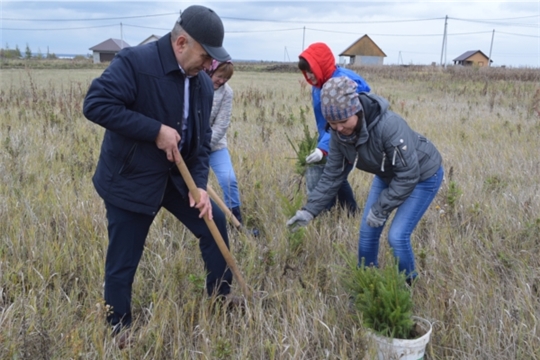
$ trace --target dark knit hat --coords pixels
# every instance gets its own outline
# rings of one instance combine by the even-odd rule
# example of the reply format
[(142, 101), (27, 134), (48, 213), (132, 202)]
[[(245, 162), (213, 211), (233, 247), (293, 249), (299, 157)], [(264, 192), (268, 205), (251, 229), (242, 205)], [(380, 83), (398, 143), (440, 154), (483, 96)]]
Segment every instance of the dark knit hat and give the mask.
[(363, 109), (358, 96), (357, 89), (357, 83), (348, 77), (336, 77), (328, 80), (323, 86), (321, 92), (321, 107), (323, 116), (328, 122), (345, 120)]
[(222, 21), (216, 13), (212, 10), (203, 6), (197, 5), (192, 5), (184, 10), (177, 21), (188, 34), (199, 43), (212, 58), (222, 62), (230, 60), (231, 58), (227, 51), (223, 47), (224, 29)]

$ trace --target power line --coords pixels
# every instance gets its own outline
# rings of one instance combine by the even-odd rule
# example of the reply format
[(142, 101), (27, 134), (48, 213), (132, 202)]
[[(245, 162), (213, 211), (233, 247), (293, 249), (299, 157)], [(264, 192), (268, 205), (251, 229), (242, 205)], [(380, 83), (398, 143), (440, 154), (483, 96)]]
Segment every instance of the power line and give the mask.
[(492, 33), (492, 31), (479, 31), (481, 32), (476, 32), (458, 33), (448, 33), (447, 36), (453, 36), (470, 35), (479, 34)]
[[(271, 32), (277, 32), (288, 31), (301, 30), (304, 28), (290, 28), (286, 29), (282, 29), (262, 30), (228, 30), (224, 32), (228, 34), (231, 33), (250, 33)], [(170, 29), (151, 27), (142, 26), (136, 25), (124, 24), (124, 26), (139, 28), (153, 29), (156, 30), (170, 31)]]
[[(370, 36), (380, 36), (403, 37), (439, 37), (442, 35), (438, 33), (436, 34), (381, 34), (369, 33)], [(356, 34), (360, 34), (357, 32), (345, 32), (330, 30), (315, 29), (311, 28), (307, 28), (305, 29), (316, 31), (333, 33)], [(446, 34), (449, 35), (453, 35), (457, 36), (462, 35), (469, 35), (476, 34), (491, 33), (491, 31), (483, 31), (479, 32), (472, 32), (462, 33)]]
[(225, 31), (225, 33), (251, 33), (270, 32), (279, 32), (286, 31), (299, 30), (303, 30), (303, 28), (292, 28), (288, 29), (283, 29), (265, 30), (243, 30), (229, 31)]
[(172, 29), (170, 28), (164, 28), (150, 27), (138, 25), (124, 24), (126, 23), (122, 24), (127, 27), (140, 28), (156, 30), (169, 31)]
[[(325, 21), (315, 20), (313, 21), (297, 20), (263, 19), (259, 18), (242, 18), (221, 16), (221, 19), (226, 20), (261, 22), (292, 23), (300, 23), (337, 24), (366, 24), (371, 23), (375, 24), (380, 23), (391, 23), (414, 22), (430, 21), (435, 20), (439, 20), (443, 18), (408, 19), (404, 20), (392, 20), (370, 21)], [(117, 20), (152, 17), (156, 17), (174, 15), (178, 15), (178, 13), (166, 13), (162, 14), (144, 15), (106, 18), (83, 18), (61, 19), (47, 19), (25, 18), (0, 18), (2, 21), (28, 21), (35, 22), (39, 21), (50, 22), (86, 21)]]
[(531, 16), (516, 17), (508, 18), (488, 19), (471, 19), (459, 18), (449, 17), (449, 19), (459, 20), (468, 21), (498, 21), (515, 20), (519, 19), (536, 18), (539, 16), (537, 15), (529, 15)]
[[(362, 21), (325, 21), (315, 20), (313, 21), (297, 20), (265, 19), (259, 18), (247, 18), (229, 17), (221, 16), (222, 19), (241, 21), (264, 22), (293, 23), (301, 23), (336, 24), (371, 24), (392, 23), (415, 22), (431, 21), (444, 19), (444, 17), (440, 17), (416, 19), (394, 20)], [(140, 18), (157, 17), (174, 15), (178, 15), (178, 12), (171, 13), (155, 14), (117, 17), (97, 18), (82, 18), (60, 19), (25, 18), (10, 18), (2, 17), (1, 20), (6, 21), (29, 21), (34, 22), (41, 21), (48, 22), (52, 21), (56, 22), (69, 21), (85, 21), (118, 20)], [(535, 18), (539, 17), (536, 14), (531, 16), (515, 17), (509, 18), (487, 19), (472, 19), (449, 17), (449, 19), (473, 22), (502, 21)]]
[(415, 22), (438, 20), (445, 19), (440, 17), (436, 18), (416, 19), (400, 20), (392, 20), (370, 21), (324, 21), (316, 20), (312, 21), (298, 20), (290, 20), (268, 19), (240, 18), (232, 17), (226, 17), (222, 16), (221, 19), (240, 21), (265, 22), (288, 23), (314, 24), (375, 24), (392, 23)]
[(467, 22), (484, 24), (489, 25), (504, 26), (523, 27), (530, 28), (534, 28), (538, 27), (538, 24), (532, 23), (517, 23), (497, 22), (493, 21), (467, 20), (452, 18), (450, 19), (454, 20)]
[(499, 34), (504, 34), (516, 36), (529, 37), (536, 38), (540, 38), (540, 36), (534, 35), (518, 34), (514, 33), (510, 33), (506, 32), (498, 31)]
[(18, 28), (0, 28), (0, 30), (5, 31), (5, 30), (10, 31), (58, 31), (75, 30), (88, 29), (97, 28), (108, 27), (117, 26), (120, 24), (116, 23), (118, 24), (100, 25), (83, 27), (65, 28), (46, 28), (42, 29), (34, 28), (30, 29)]
[[(114, 24), (101, 25), (81, 27), (59, 28), (0, 28), (0, 30), (4, 31), (61, 31), (78, 30), (108, 27), (114, 27), (118, 26), (118, 22)], [(250, 30), (233, 30), (225, 31), (225, 33), (251, 33), (278, 32), (303, 30), (303, 28), (289, 28), (287, 29)], [(434, 34), (380, 34), (370, 33), (371, 36), (409, 37), (438, 37), (442, 35), (438, 33)], [(361, 34), (358, 32), (350, 32), (333, 30), (329, 30), (310, 28), (305, 28), (307, 30), (330, 33), (335, 33), (359, 35)], [(170, 28), (162, 28), (128, 24), (123, 24), (123, 26), (149, 29), (165, 31), (170, 31)], [(481, 31), (479, 32), (453, 33), (446, 34), (449, 36), (458, 36), (491, 33), (491, 31)], [(538, 35), (529, 35), (497, 31), (498, 33), (515, 36), (536, 38), (540, 38)]]
[[(222, 19), (240, 21), (263, 22), (292, 23), (313, 24), (313, 23), (322, 24), (375, 24), (394, 23), (417, 22), (440, 20), (445, 18), (443, 17), (426, 18), (416, 19), (394, 20), (360, 21), (325, 21), (315, 20), (311, 21), (301, 20), (261, 19), (263, 18), (249, 18), (229, 17), (221, 16)], [(0, 20), (7, 21), (24, 21), (39, 22), (37, 21), (50, 22), (86, 21), (119, 20), (141, 18), (157, 17), (174, 15), (178, 15), (178, 11), (173, 13), (169, 13), (142, 15), (116, 17), (98, 18), (82, 18), (60, 19), (26, 18), (13, 18), (1, 17)], [(498, 22), (512, 20), (537, 18), (537, 15), (533, 15), (529, 16), (515, 17), (508, 18), (486, 19), (469, 19), (463, 18), (449, 17), (447, 18), (460, 21), (477, 22), (485, 22), (494, 21)], [(538, 25), (536, 24), (524, 24), (527, 25)]]
[(42, 19), (8, 18), (0, 18), (1, 20), (6, 21), (30, 21), (34, 22), (39, 21), (46, 21), (44, 22), (52, 21), (57, 22), (66, 21), (88, 21), (117, 20), (130, 19), (139, 18), (156, 17), (174, 15), (179, 15), (179, 13), (177, 12), (175, 13), (156, 14), (150, 15), (126, 16), (122, 17), (102, 18), (89, 18), (67, 19)]
[[(45, 28), (41, 29), (35, 28), (30, 29), (20, 28), (0, 28), (0, 30), (19, 31), (63, 31), (76, 30), (87, 29), (107, 27), (115, 27), (119, 25), (119, 23), (113, 23), (115, 24), (101, 25), (81, 27), (59, 28)], [(150, 27), (138, 25), (134, 25), (122, 23), (123, 26), (138, 28), (152, 29), (155, 30), (170, 31), (172, 28), (164, 28)]]
[[(34, 28), (0, 28), (0, 30), (13, 31), (63, 31), (76, 30), (98, 28), (103, 27), (107, 27), (118, 26), (120, 24), (118, 23), (113, 24), (82, 27), (56, 28), (46, 28), (42, 29)], [(287, 29), (283, 29), (261, 30), (239, 30), (225, 31), (225, 33), (248, 33), (271, 32), (276, 32), (297, 30), (301, 30), (304, 28), (291, 28)], [(154, 30), (170, 31), (170, 28), (165, 28), (149, 27), (140, 25), (136, 25), (128, 24), (123, 23), (123, 26), (137, 28), (153, 29)]]
[[(441, 36), (441, 34), (412, 34), (408, 35), (404, 34), (377, 34), (369, 33), (369, 35), (378, 36), (401, 36), (405, 37), (409, 36), (416, 37), (422, 37), (437, 36)], [(306, 28), (306, 30), (318, 31), (321, 32), (334, 33), (351, 34), (355, 34), (359, 35), (361, 33), (357, 32), (348, 32), (333, 30), (327, 30), (310, 28)]]

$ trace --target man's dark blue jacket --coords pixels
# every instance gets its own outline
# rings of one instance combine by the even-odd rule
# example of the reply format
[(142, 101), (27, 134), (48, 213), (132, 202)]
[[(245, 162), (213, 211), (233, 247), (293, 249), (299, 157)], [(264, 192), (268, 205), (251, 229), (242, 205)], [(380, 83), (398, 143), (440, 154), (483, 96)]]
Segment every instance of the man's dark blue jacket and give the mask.
[(167, 160), (166, 153), (158, 148), (155, 141), (162, 124), (175, 128), (182, 137), (182, 119), (184, 100), (184, 81), (190, 81), (189, 114), (186, 133), (182, 143), (181, 154), (197, 186), (206, 190), (208, 177), (211, 130), (209, 123), (213, 97), (213, 85), (207, 74), (202, 72), (188, 80), (183, 74), (173, 52), (170, 33), (156, 41), (145, 45), (127, 48), (120, 51), (99, 78), (93, 80), (85, 99), (83, 112), (88, 119), (106, 128), (99, 159), (93, 180), (96, 190), (103, 199), (118, 207), (140, 213), (155, 215), (160, 207), (168, 181), (172, 181), (183, 196), (187, 197), (188, 190), (175, 164)]

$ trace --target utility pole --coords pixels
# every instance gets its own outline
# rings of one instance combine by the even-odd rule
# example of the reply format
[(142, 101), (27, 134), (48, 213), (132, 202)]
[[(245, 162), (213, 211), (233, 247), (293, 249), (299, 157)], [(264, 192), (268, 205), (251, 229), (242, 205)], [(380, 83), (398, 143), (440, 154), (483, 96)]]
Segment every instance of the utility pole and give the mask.
[(445, 53), (444, 51), (445, 56), (444, 63), (445, 65), (444, 66), (446, 70), (447, 62), (447, 36), (446, 34), (445, 47)]
[[(443, 41), (441, 54), (441, 58), (440, 63), (442, 67), (443, 65), (443, 54), (444, 54), (446, 50), (447, 32), (447, 21), (448, 17), (446, 14), (445, 19), (445, 21), (443, 37)], [(444, 67), (446, 67), (446, 57), (445, 60)]]
[(285, 45), (284, 52), (284, 61), (285, 63), (287, 58), (288, 59), (290, 63), (290, 59), (287, 49), (287, 48)]
[(302, 47), (302, 51), (304, 51), (305, 35), (305, 25), (303, 28), (303, 38)]
[(399, 65), (403, 64), (403, 60), (401, 55), (401, 51), (399, 51), (398, 60), (398, 65)]
[(494, 39), (495, 30), (493, 30), (491, 42), (489, 54), (488, 61), (488, 67), (492, 66), (491, 65), (491, 58), (493, 45)]
[(124, 43), (123, 38), (123, 26), (121, 21), (120, 25), (121, 37), (121, 44), (120, 46), (122, 50), (124, 46), (123, 47)]

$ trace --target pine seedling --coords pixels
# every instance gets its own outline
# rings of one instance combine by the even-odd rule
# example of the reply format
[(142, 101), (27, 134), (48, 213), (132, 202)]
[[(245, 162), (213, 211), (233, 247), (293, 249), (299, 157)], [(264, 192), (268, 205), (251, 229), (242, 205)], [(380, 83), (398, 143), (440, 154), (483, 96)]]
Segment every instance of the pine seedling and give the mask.
[(343, 273), (342, 281), (354, 302), (355, 309), (361, 314), (361, 320), (364, 325), (378, 334), (387, 337), (405, 339), (411, 338), (414, 323), (412, 316), (413, 303), (410, 291), (406, 284), (406, 276), (404, 272), (399, 272), (397, 263), (381, 269), (373, 266), (358, 265), (354, 257), (342, 253), (347, 262), (347, 266)]
[(318, 141), (318, 137), (316, 133), (312, 135), (307, 124), (306, 125), (305, 118), (302, 122), (303, 126), (303, 131), (304, 137), (299, 141), (297, 147), (295, 144), (289, 137), (290, 136), (286, 135), (288, 141), (291, 145), (296, 154), (295, 172), (300, 175), (304, 175), (308, 166), (306, 162), (306, 158), (317, 146)]

